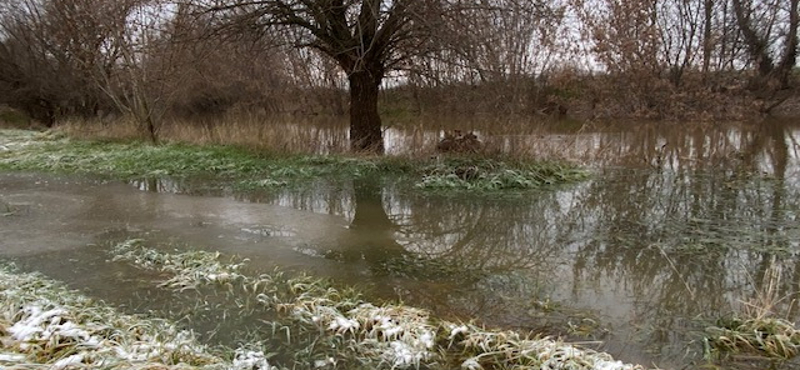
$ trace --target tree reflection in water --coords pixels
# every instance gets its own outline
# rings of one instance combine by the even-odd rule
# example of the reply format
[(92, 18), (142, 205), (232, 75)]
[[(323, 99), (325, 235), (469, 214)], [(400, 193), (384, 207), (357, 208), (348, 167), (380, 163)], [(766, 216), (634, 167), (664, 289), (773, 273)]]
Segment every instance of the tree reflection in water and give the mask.
[[(500, 197), (486, 196), (435, 195), (409, 190), (407, 184), (360, 181), (338, 186), (317, 186), (275, 194), (272, 202), (284, 204), (317, 204), (306, 208), (345, 216), (351, 220), (351, 236), (333, 243), (338, 245), (326, 255), (341, 266), (342, 276), (371, 281), (379, 295), (399, 296), (409, 304), (427, 307), (446, 317), (475, 318), (488, 325), (566, 333), (563, 329), (589, 316), (610, 330), (604, 349), (627, 361), (682, 367), (703, 349), (696, 341), (704, 319), (713, 319), (738, 308), (760, 288), (765, 272), (779, 264), (784, 276), (780, 289), (785, 303), (797, 298), (800, 285), (800, 226), (797, 222), (800, 203), (797, 128), (778, 123), (759, 126), (690, 128), (655, 126), (621, 132), (582, 133), (562, 142), (564, 153), (582, 153), (605, 164), (590, 181), (572, 186)], [(542, 145), (540, 135), (529, 138), (531, 146)], [(796, 306), (788, 313), (793, 321), (800, 318)]]

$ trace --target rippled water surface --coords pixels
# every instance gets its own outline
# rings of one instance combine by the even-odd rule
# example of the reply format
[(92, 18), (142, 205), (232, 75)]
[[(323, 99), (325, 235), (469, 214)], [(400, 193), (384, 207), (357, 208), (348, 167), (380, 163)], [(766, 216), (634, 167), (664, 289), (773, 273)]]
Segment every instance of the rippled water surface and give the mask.
[[(522, 135), (481, 132), (487, 147), (575, 160), (591, 166), (594, 175), (583, 183), (539, 191), (501, 195), (427, 194), (390, 178), (329, 183), (321, 179), (305, 186), (271, 192), (207, 194), (199, 183), (152, 180), (128, 184), (85, 178), (24, 173), (0, 173), (0, 202), (8, 209), (0, 219), (0, 254), (27, 269), (38, 269), (91, 294), (134, 310), (156, 310), (206, 318), (193, 320), (199, 329), (216, 327), (209, 322), (224, 313), (188, 313), (181, 298), (154, 288), (151, 282), (160, 278), (109, 260), (107, 249), (111, 243), (133, 237), (176, 248), (199, 248), (247, 257), (253, 270), (267, 272), (276, 267), (334, 278), (337, 283), (360, 285), (373, 298), (399, 299), (449, 318), (475, 319), (488, 326), (521, 329), (588, 342), (624, 361), (677, 369), (700, 361), (702, 328), (717, 318), (739, 308), (763, 288), (765, 271), (780, 271), (781, 312), (795, 323), (800, 317), (796, 303), (800, 289), (800, 188), (798, 144), (800, 125), (777, 123), (720, 127), (667, 125), (588, 127)], [(398, 152), (436, 143), (437, 131), (411, 134), (399, 130), (387, 135), (389, 149)], [(259, 318), (237, 318), (216, 334), (219, 341), (233, 340), (236, 326), (246, 326)]]

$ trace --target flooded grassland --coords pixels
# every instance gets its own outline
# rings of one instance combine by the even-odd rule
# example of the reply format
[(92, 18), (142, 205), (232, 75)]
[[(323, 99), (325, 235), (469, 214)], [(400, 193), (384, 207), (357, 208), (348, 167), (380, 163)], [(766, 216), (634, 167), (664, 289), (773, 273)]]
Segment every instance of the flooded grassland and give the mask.
[[(646, 125), (636, 129), (585, 129), (572, 133), (518, 135), (481, 133), (487, 147), (534, 147), (545, 157), (547, 153), (592, 165), (591, 175), (563, 185), (448, 192), (425, 190), (414, 168), (385, 172), (313, 173), (303, 177), (270, 177), (277, 169), (273, 166), (251, 177), (196, 173), (126, 170), (128, 182), (90, 175), (51, 175), (29, 170), (73, 172), (91, 150), (35, 149), (17, 138), (3, 143), (2, 166), (17, 170), (0, 174), (0, 254), (22, 271), (39, 271), (125, 313), (163, 317), (193, 330), (201, 344), (239, 348), (245, 343), (261, 343), (271, 365), (306, 368), (318, 367), (537, 368), (548, 358), (569, 359), (561, 350), (585, 359), (581, 368), (614, 369), (633, 363), (662, 368), (700, 368), (712, 363), (723, 368), (793, 368), (800, 341), (797, 301), (800, 282), (797, 126), (775, 125), (689, 128)], [(261, 276), (283, 287), (270, 294), (242, 287)], [(180, 275), (189, 266), (212, 266), (241, 266), (235, 271), (196, 270), (199, 274)], [(284, 287), (302, 272), (327, 282), (312, 286), (300, 275), (297, 288)], [(135, 240), (140, 257), (113, 248)], [(236, 165), (224, 156), (207, 155), (221, 168)], [(545, 335), (578, 345), (581, 349), (556, 341), (536, 342)], [(179, 275), (192, 284), (162, 285)], [(177, 261), (183, 270), (164, 269), (164, 260)], [(338, 159), (320, 163), (320, 168), (341, 166)], [(232, 185), (270, 178), (260, 186)], [(110, 159), (91, 154), (94, 161), (115, 163)], [(25, 157), (15, 157), (14, 150), (25, 150)], [(252, 167), (268, 166), (269, 158)], [(392, 318), (385, 324), (376, 315)], [(217, 177), (234, 178), (220, 184)]]

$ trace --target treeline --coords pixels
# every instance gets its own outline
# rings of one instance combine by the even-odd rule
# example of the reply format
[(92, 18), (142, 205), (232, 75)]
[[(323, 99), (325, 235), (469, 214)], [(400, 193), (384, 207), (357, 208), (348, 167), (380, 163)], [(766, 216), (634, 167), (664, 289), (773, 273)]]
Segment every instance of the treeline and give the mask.
[(434, 60), (455, 61), (432, 66), (423, 62), (420, 74), (411, 71), (410, 85), (399, 88), (409, 105), (420, 111), (557, 115), (565, 113), (582, 118), (617, 118), (691, 120), (716, 120), (747, 119), (772, 113), (783, 103), (796, 96), (799, 78), (797, 70), (799, 10), (797, 0), (569, 0), (553, 6), (555, 17), (540, 19), (505, 17), (498, 23), (489, 22), (461, 26), (481, 35), (468, 42), (469, 51), (455, 59), (448, 55)]
[(738, 119), (769, 113), (794, 95), (798, 85), (796, 71), (798, 48), (798, 0), (397, 0), (243, 1), (237, 0), (6, 0), (0, 4), (0, 103), (22, 111), (48, 126), (68, 117), (97, 118), (130, 116), (155, 139), (162, 121), (169, 118), (209, 120), (234, 112), (269, 115), (288, 114), (345, 114), (350, 110), (347, 90), (353, 91), (354, 75), (367, 70), (382, 87), (381, 104), (418, 113), (493, 114), (550, 116), (573, 115), (581, 118)]

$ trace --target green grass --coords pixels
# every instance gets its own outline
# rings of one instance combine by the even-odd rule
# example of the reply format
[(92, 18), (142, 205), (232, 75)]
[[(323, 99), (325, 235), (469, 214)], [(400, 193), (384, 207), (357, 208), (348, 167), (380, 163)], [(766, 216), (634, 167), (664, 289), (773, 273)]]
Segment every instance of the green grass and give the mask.
[(579, 181), (587, 177), (587, 172), (572, 165), (483, 158), (405, 158), (386, 156), (342, 156), (298, 155), (257, 152), (244, 148), (219, 145), (191, 145), (172, 143), (156, 146), (140, 142), (83, 141), (52, 134), (40, 134), (28, 131), (0, 130), (0, 170), (25, 170), (104, 175), (124, 179), (163, 177), (211, 177), (221, 180), (231, 180), (237, 188), (267, 188), (289, 185), (320, 177), (344, 177), (355, 178), (390, 175), (409, 178), (416, 184), (416, 188), (425, 190), (485, 192), (536, 189), (546, 186)]
[(416, 183), (416, 187), (421, 189), (442, 191), (455, 190), (462, 190), (486, 192), (509, 190), (525, 190), (542, 188), (547, 186), (575, 182), (585, 179), (588, 175), (586, 171), (572, 165), (553, 162), (531, 162), (463, 157), (461, 158), (449, 158), (429, 164), (424, 167), (424, 174), (421, 180)]
[(756, 289), (752, 297), (741, 301), (741, 306), (730, 315), (719, 318), (706, 328), (704, 341), (706, 358), (727, 360), (741, 354), (753, 359), (763, 360), (770, 363), (770, 368), (777, 368), (778, 364), (785, 363), (797, 357), (800, 352), (800, 329), (796, 323), (784, 318), (789, 318), (796, 302), (791, 295), (785, 295), (780, 288), (783, 269), (779, 263), (780, 259), (774, 255), (764, 272), (761, 283)]

